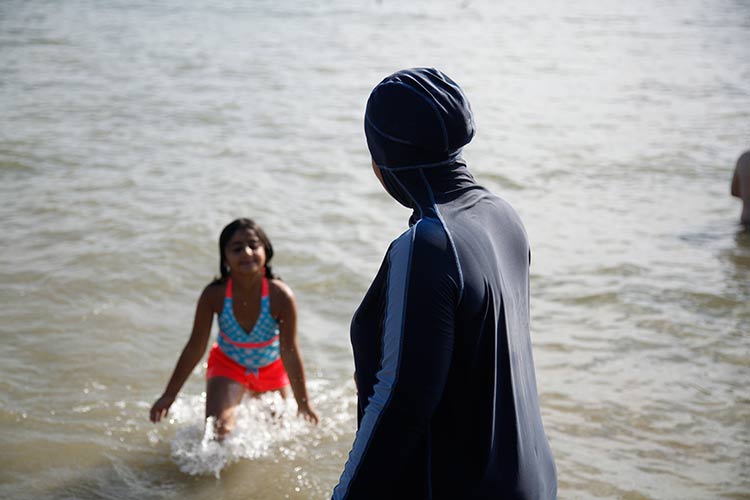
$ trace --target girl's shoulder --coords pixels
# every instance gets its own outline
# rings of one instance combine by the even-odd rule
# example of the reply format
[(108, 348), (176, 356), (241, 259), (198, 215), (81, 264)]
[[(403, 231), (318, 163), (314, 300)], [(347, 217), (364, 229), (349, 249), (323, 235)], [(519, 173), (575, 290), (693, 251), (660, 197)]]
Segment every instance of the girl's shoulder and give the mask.
[(285, 282), (280, 279), (273, 278), (268, 280), (269, 286), (269, 293), (273, 300), (274, 294), (280, 298), (294, 299), (294, 294), (292, 290)]
[(209, 304), (214, 311), (220, 311), (223, 305), (226, 287), (226, 282), (223, 280), (214, 280), (205, 287), (201, 295), (200, 300)]
[(291, 288), (284, 282), (279, 279), (268, 279), (269, 287), (269, 297), (273, 308), (278, 310), (287, 308), (288, 307), (294, 307), (295, 303), (295, 297)]

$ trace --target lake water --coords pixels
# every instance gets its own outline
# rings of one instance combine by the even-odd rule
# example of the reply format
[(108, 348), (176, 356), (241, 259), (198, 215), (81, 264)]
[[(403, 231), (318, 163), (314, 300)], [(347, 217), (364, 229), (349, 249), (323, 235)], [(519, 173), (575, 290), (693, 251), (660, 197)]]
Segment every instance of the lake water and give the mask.
[[(741, 203), (728, 194), (735, 160), (750, 144), (750, 1), (661, 0), (556, 2), (420, 1), (178, 1), (39, 1), (0, 2), (0, 329), (0, 497), (16, 499), (224, 498), (229, 499), (327, 499), (341, 472), (357, 426), (348, 324), (391, 239), (406, 227), (409, 213), (388, 197), (372, 174), (361, 123), (370, 88), (392, 71), (411, 66), (438, 66), (463, 86), (474, 108), (479, 132), (464, 154), (478, 181), (513, 203), (525, 222), (532, 247), (532, 334), (543, 417), (558, 468), (560, 498), (750, 499), (750, 233), (738, 224)], [(147, 410), (163, 389), (189, 333), (197, 296), (218, 270), (218, 232), (239, 215), (253, 217), (265, 227), (276, 248), (275, 268), (298, 295), (301, 342), (312, 397), (324, 420), (314, 429), (294, 417), (294, 410), (272, 396), (243, 403), (236, 435), (222, 448), (203, 435), (204, 363), (197, 367), (165, 423), (150, 424)]]

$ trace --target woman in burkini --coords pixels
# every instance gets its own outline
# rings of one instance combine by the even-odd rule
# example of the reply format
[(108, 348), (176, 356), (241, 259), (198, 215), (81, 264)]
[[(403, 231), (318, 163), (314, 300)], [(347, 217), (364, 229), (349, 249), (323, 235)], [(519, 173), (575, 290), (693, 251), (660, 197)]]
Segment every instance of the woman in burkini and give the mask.
[(408, 229), (391, 243), (379, 270), (350, 323), (358, 393), (356, 437), (333, 498), (339, 500), (400, 498), (415, 500), (556, 499), (556, 468), (543, 426), (537, 392), (530, 332), (530, 247), (522, 221), (510, 204), (476, 183), (460, 153), (475, 135), (475, 125), (468, 99), (455, 81), (433, 67), (401, 70), (385, 78), (372, 90), (366, 106), (364, 126), (374, 172), (389, 195), (412, 211)]
[(218, 439), (223, 439), (234, 427), (234, 411), (246, 392), (254, 396), (262, 392), (277, 391), (286, 399), (291, 389), (298, 406), (298, 413), (308, 421), (316, 423), (320, 420), (309, 399), (306, 387), (303, 364), (297, 342), (297, 310), (293, 291), (272, 273), (270, 264), (273, 254), (273, 248), (263, 229), (252, 220), (243, 218), (233, 221), (223, 229), (219, 239), (220, 261), (220, 276), (204, 289), (198, 301), (192, 333), (177, 362), (175, 369), (163, 394), (150, 409), (151, 422), (158, 422), (166, 416), (180, 389), (205, 352), (208, 342), (214, 314), (218, 317), (220, 331), (208, 357), (205, 416), (215, 418), (215, 431)]

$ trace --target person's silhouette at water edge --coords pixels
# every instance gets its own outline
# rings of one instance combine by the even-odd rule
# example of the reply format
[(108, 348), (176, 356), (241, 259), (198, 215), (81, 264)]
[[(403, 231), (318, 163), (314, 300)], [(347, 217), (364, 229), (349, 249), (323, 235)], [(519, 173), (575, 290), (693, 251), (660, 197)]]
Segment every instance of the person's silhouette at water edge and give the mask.
[(742, 199), (743, 207), (740, 218), (741, 223), (747, 228), (750, 228), (750, 151), (746, 151), (737, 160), (731, 184), (731, 195)]

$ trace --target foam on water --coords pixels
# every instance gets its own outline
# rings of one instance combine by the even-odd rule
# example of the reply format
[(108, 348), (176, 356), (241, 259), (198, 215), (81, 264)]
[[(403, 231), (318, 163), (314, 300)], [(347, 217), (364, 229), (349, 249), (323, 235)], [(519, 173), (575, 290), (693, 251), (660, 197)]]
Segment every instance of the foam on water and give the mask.
[[(308, 381), (308, 388), (312, 398), (321, 414), (321, 423), (316, 426), (297, 416), (297, 406), (293, 398), (285, 399), (276, 393), (266, 393), (255, 397), (245, 396), (235, 412), (236, 420), (234, 430), (222, 441), (215, 440), (214, 417), (209, 417), (204, 423), (205, 393), (180, 397), (171, 408), (169, 421), (176, 429), (170, 443), (170, 457), (183, 473), (198, 476), (214, 476), (219, 479), (223, 470), (240, 460), (269, 460), (274, 462), (291, 461), (313, 448), (322, 440), (338, 441), (342, 434), (352, 427), (355, 401), (353, 388), (349, 383), (333, 389), (326, 380)], [(150, 430), (148, 440), (153, 444), (169, 439), (167, 426)]]
[(209, 417), (204, 426), (201, 418), (195, 414), (202, 413), (201, 404), (195, 405), (182, 411), (191, 415), (191, 422), (198, 422), (179, 430), (171, 444), (171, 456), (183, 472), (193, 475), (213, 474), (218, 478), (223, 468), (241, 458), (254, 459), (267, 456), (271, 448), (275, 448), (282, 443), (293, 439), (304, 432), (307, 425), (303, 420), (293, 419), (294, 403), (286, 401), (277, 395), (264, 395), (259, 398), (253, 399), (246, 398), (236, 411), (236, 428), (222, 443), (216, 440), (214, 430), (214, 417)]

